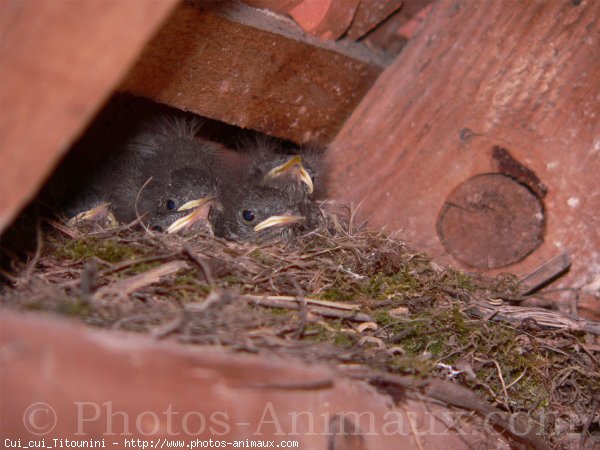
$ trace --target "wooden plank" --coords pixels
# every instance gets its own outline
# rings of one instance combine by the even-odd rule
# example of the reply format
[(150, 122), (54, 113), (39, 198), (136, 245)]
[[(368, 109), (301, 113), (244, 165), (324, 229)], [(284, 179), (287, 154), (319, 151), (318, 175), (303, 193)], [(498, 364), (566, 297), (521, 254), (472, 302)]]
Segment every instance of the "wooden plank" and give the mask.
[(364, 36), (397, 11), (403, 6), (403, 0), (361, 0), (359, 4), (353, 20), (348, 30), (347, 34), (350, 39), (357, 40)]
[(102, 104), (152, 33), (174, 5), (175, 0), (151, 0), (144, 2), (91, 0), (83, 1), (36, 1), (4, 0), (0, 16), (0, 61), (2, 77), (0, 84), (0, 165), (2, 172), (0, 179), (0, 233), (8, 226), (22, 207), (31, 199), (59, 159)]
[[(351, 39), (355, 41), (367, 34), (403, 6), (403, 0), (347, 0), (343, 1), (327, 0), (241, 0), (246, 4), (253, 7), (270, 10), (277, 13), (292, 17), (305, 32), (325, 40), (335, 40), (346, 35)], [(423, 3), (428, 0), (417, 0)]]
[(555, 279), (566, 272), (570, 266), (570, 261), (569, 254), (566, 252), (551, 259), (526, 276), (521, 278), (519, 288), (519, 293), (522, 295), (528, 295), (534, 292), (553, 281)]
[(267, 9), (276, 13), (288, 16), (290, 11), (304, 0), (242, 0), (243, 3), (249, 6), (256, 8), (263, 9)]
[(429, 13), (432, 0), (403, 0), (400, 10), (393, 14), (366, 35), (363, 40), (366, 45), (374, 49), (382, 49), (387, 53), (393, 55), (397, 55), (419, 27), (423, 20)]
[(272, 14), (246, 7), (225, 12), (203, 11), (192, 5), (183, 3), (178, 7), (170, 21), (151, 42), (123, 83), (122, 90), (221, 121), (299, 142), (310, 142), (326, 143), (330, 141), (381, 71), (374, 61), (369, 61), (353, 52), (342, 54), (340, 48), (332, 44), (328, 46), (305, 36), (291, 20), (279, 19)]
[[(432, 414), (449, 416), (454, 410), (435, 404), (426, 404), (421, 400), (402, 399), (400, 407), (390, 401), (388, 394), (379, 392), (366, 383), (343, 376), (323, 364), (308, 364), (274, 355), (250, 355), (199, 346), (184, 346), (157, 340), (140, 334), (88, 329), (64, 320), (3, 310), (0, 316), (0, 399), (0, 431), (3, 443), (10, 442), (17, 448), (20, 441), (86, 443), (105, 440), (105, 448), (127, 448), (151, 441), (156, 448), (169, 441), (185, 442), (188, 447), (206, 448), (210, 439), (217, 442), (248, 441), (263, 442), (296, 441), (299, 449), (338, 449), (353, 450), (402, 448), (408, 450), (427, 448), (461, 449), (486, 439), (499, 439), (484, 429), (482, 421), (460, 419), (460, 432), (453, 433), (443, 421), (432, 421), (428, 428), (422, 428), (417, 440), (407, 424), (405, 431), (389, 432), (390, 423), (406, 424), (411, 420), (429, 421)], [(345, 433), (352, 429), (352, 439), (336, 426), (340, 417), (346, 418)], [(446, 386), (434, 382), (440, 391)]]
[(531, 171), (548, 191), (543, 200), (547, 219), (543, 244), (524, 259), (504, 269), (525, 275), (557, 254), (569, 251), (572, 263), (570, 271), (552, 287), (585, 286), (600, 272), (600, 192), (597, 181), (600, 165), (600, 1), (558, 1), (511, 3), (510, 9), (500, 0), (486, 2), (436, 2), (420, 30), (392, 65), (387, 68), (347, 122), (333, 143), (329, 152), (332, 169), (332, 194), (340, 200), (362, 202), (356, 218), (367, 219), (372, 227), (386, 226), (388, 230), (400, 230), (400, 236), (446, 262), (461, 266), (445, 250), (436, 231), (438, 215), (450, 193), (464, 181), (474, 176), (498, 170), (493, 150), (498, 146), (508, 151), (514, 160)]
[[(325, 40), (335, 40), (341, 37), (353, 22), (355, 14), (360, 7), (361, 0), (344, 0), (343, 2), (332, 0), (241, 0), (246, 4), (255, 7), (268, 9), (277, 13), (292, 17), (297, 24), (307, 33)], [(382, 2), (386, 2), (389, 0), (377, 0)]]
[(359, 5), (360, 0), (346, 0), (342, 2), (331, 0), (304, 0), (292, 9), (289, 14), (306, 32), (323, 40), (336, 40), (343, 36), (348, 29), (353, 20)]

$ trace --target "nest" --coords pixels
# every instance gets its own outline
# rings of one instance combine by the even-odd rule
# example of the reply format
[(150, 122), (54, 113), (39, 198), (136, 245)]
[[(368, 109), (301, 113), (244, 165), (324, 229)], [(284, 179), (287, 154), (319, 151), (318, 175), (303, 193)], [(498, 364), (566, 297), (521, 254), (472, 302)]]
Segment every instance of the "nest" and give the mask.
[[(600, 326), (549, 311), (515, 306), (520, 297), (518, 279), (507, 274), (493, 279), (473, 276), (441, 266), (392, 235), (355, 228), (351, 213), (329, 212), (324, 227), (292, 241), (256, 244), (222, 241), (203, 232), (181, 237), (140, 231), (126, 227), (80, 230), (50, 220), (36, 221), (37, 243), (25, 264), (4, 239), (2, 303), (9, 308), (52, 311), (98, 327), (136, 331), (186, 344), (217, 345), (226, 351), (269, 354), (328, 364), (347, 375), (364, 379), (393, 395), (393, 387), (415, 388), (417, 380), (445, 380), (445, 395), (417, 383), (419, 388), (448, 403), (474, 410), (524, 413), (550, 444), (564, 446), (569, 434), (578, 433), (582, 441), (599, 439), (598, 402), (600, 392), (599, 347), (594, 344), (594, 334), (600, 334)], [(526, 443), (542, 449), (545, 444), (525, 437)], [(471, 400), (464, 404), (467, 389)]]

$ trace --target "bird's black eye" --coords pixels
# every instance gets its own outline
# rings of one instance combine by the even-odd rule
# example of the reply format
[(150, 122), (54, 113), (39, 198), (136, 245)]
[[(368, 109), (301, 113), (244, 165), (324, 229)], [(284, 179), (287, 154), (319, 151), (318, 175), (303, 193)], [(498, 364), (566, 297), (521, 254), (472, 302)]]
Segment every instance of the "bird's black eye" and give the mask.
[(254, 220), (254, 216), (255, 218), (253, 211), (249, 210), (243, 210), (242, 215), (245, 221), (250, 221)]
[(174, 210), (176, 208), (176, 204), (174, 200), (170, 199), (169, 198), (166, 202), (166, 208), (169, 210)]

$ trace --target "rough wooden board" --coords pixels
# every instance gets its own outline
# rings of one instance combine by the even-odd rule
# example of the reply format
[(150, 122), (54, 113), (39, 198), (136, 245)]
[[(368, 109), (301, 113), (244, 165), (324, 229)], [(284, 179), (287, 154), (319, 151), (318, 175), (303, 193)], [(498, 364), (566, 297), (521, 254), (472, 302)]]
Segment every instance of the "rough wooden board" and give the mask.
[(570, 260), (568, 252), (565, 252), (551, 259), (535, 270), (525, 276), (520, 280), (519, 291), (522, 295), (527, 295), (532, 293), (549, 283), (562, 274), (570, 267)]
[(600, 2), (587, 0), (576, 6), (570, 1), (512, 3), (509, 9), (504, 1), (482, 2), (442, 2), (435, 4), (431, 14), (394, 64), (387, 68), (344, 126), (331, 147), (332, 192), (338, 199), (362, 202), (357, 218), (368, 219), (371, 227), (387, 226), (432, 255), (457, 265), (445, 251), (438, 238), (435, 227), (440, 209), (451, 191), (469, 177), (494, 170), (493, 148), (498, 145), (508, 150), (514, 158), (534, 172), (549, 191), (544, 198), (547, 220), (545, 243), (521, 262), (507, 268), (520, 274), (528, 273), (557, 254), (567, 250), (572, 256), (571, 272), (552, 287), (586, 285), (600, 272), (600, 192), (597, 179), (600, 166)]
[[(299, 441), (299, 448), (356, 450), (398, 448), (408, 449), (459, 449), (485, 441), (492, 449), (505, 440), (491, 429), (487, 437), (473, 425), (466, 412), (459, 414), (450, 408), (414, 400), (402, 400), (397, 407), (389, 396), (364, 383), (343, 377), (323, 365), (308, 365), (288, 359), (232, 353), (198, 347), (185, 347), (139, 335), (92, 330), (50, 317), (31, 314), (17, 314), (4, 310), (0, 313), (0, 399), (0, 434), (12, 440), (67, 439), (71, 441), (106, 440), (106, 447), (125, 448), (124, 440), (138, 439), (165, 444), (165, 439), (189, 442), (214, 440)], [(349, 428), (357, 432), (352, 436), (342, 436), (336, 425), (338, 414), (342, 414)], [(459, 432), (439, 417), (456, 420)]]
[(406, 31), (408, 30), (417, 30), (429, 11), (432, 0), (403, 0), (400, 10), (394, 13), (365, 36), (363, 40), (368, 47), (376, 49), (382, 49), (394, 55), (398, 54), (406, 43), (414, 34)]
[[(254, 7), (268, 9), (277, 13), (292, 17), (299, 26), (307, 33), (326, 40), (335, 40), (342, 36), (346, 31), (352, 22), (361, 0), (345, 0), (341, 2), (333, 0), (242, 0), (244, 3)], [(384, 2), (388, 0), (380, 0)]]
[[(380, 69), (371, 64), (307, 43), (301, 35), (293, 38), (238, 22), (212, 12), (202, 11), (191, 5), (181, 4), (170, 21), (152, 41), (124, 82), (122, 90), (245, 128), (252, 128), (269, 134), (299, 142), (329, 142), (379, 74)], [(262, 12), (255, 10), (257, 16)]]
[(379, 25), (383, 21), (403, 6), (403, 0), (358, 0), (339, 2), (341, 1), (305, 0), (242, 0), (244, 4), (257, 8), (266, 9), (284, 15), (293, 17), (296, 22), (306, 32), (317, 36), (326, 34), (326, 39), (337, 39), (346, 32), (348, 38), (356, 41)]
[(262, 9), (266, 9), (270, 10), (279, 14), (288, 15), (290, 10), (302, 2), (304, 0), (242, 0), (243, 3), (253, 7)]
[(403, 6), (403, 0), (361, 0), (359, 4), (353, 20), (348, 30), (348, 37), (354, 40), (358, 40), (376, 27), (382, 22)]
[(346, 0), (342, 2), (331, 0), (304, 0), (290, 11), (289, 14), (306, 32), (323, 40), (335, 40), (340, 38), (347, 30), (353, 20), (359, 4), (360, 0)]
[(0, 165), (2, 172), (0, 179), (0, 233), (8, 226), (22, 207), (32, 198), (47, 175), (110, 93), (155, 28), (159, 25), (174, 4), (176, 0), (153, 0), (146, 2), (91, 0), (78, 2), (66, 1), (28, 1), (8, 0), (2, 2), (0, 34)]

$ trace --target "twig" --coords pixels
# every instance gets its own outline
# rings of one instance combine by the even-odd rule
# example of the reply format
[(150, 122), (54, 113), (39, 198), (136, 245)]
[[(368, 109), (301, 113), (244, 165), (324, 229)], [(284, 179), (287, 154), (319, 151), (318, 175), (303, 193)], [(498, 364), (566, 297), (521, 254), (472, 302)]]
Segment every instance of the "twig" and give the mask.
[(301, 339), (304, 334), (308, 317), (308, 310), (304, 292), (298, 284), (293, 276), (290, 276), (290, 279), (297, 293), (299, 301), (299, 324), (293, 336), (297, 339)]
[(171, 334), (176, 331), (184, 324), (186, 319), (184, 313), (179, 313), (175, 318), (166, 323), (154, 328), (151, 332), (151, 334), (154, 338), (159, 339), (163, 338)]
[(204, 275), (207, 282), (210, 286), (214, 288), (215, 282), (211, 272), (210, 268), (206, 262), (199, 256), (198, 256), (189, 243), (185, 242), (183, 245), (184, 254), (185, 254), (195, 263), (200, 267)]
[(600, 365), (598, 361), (592, 353), (587, 347), (588, 346), (584, 344), (580, 344), (580, 346), (584, 352), (589, 356), (593, 363), (597, 368), (600, 367)]
[[(356, 311), (360, 309), (360, 305), (356, 304), (349, 304), (306, 298), (306, 303), (309, 305), (314, 305), (347, 311)], [(293, 296), (273, 295), (273, 296), (245, 295), (244, 297), (249, 300), (259, 302), (265, 301), (282, 302), (288, 302), (297, 303), (299, 298)]]
[(479, 318), (489, 318), (514, 324), (522, 324), (523, 322), (530, 321), (541, 327), (553, 329), (576, 331), (585, 331), (593, 334), (600, 335), (600, 323), (579, 318), (571, 317), (563, 313), (537, 308), (531, 308), (506, 305), (493, 305), (487, 302), (475, 300), (469, 301), (469, 307), (466, 312), (470, 315)]
[[(143, 264), (151, 262), (166, 260), (170, 259), (179, 254), (180, 253), (169, 253), (169, 254), (147, 257), (138, 259), (128, 260), (113, 265), (102, 271), (98, 274), (98, 278), (100, 279), (109, 275), (126, 269), (139, 264)], [(71, 287), (79, 285), (81, 280), (79, 279), (75, 279), (73, 280), (69, 280), (61, 284), (65, 287)]]
[(185, 306), (185, 310), (196, 313), (200, 313), (205, 311), (210, 308), (219, 303), (223, 304), (227, 303), (231, 300), (231, 296), (227, 291), (213, 290), (203, 302), (199, 303), (190, 303)]
[(139, 220), (139, 222), (145, 230), (145, 231), (151, 235), (153, 235), (152, 231), (144, 224), (142, 220), (145, 214), (144, 212), (144, 215), (140, 215), (138, 209), (138, 205), (139, 197), (144, 188), (150, 183), (153, 177), (152, 176), (148, 178), (148, 179), (141, 187), (137, 193), (136, 198), (134, 203), (134, 207), (136, 215), (137, 220)]
[(50, 225), (57, 230), (68, 236), (69, 238), (74, 239), (79, 239), (83, 237), (83, 234), (73, 227), (69, 227), (58, 222), (48, 218), (44, 218), (45, 222)]
[(525, 368), (521, 374), (512, 382), (508, 385), (506, 386), (506, 390), (510, 389), (512, 386), (516, 384), (523, 378), (527, 371), (527, 367), (525, 367)]
[(43, 247), (43, 239), (42, 235), (40, 219), (38, 218), (36, 222), (36, 251), (33, 258), (28, 265), (24, 275), (24, 283), (28, 284), (31, 277), (38, 263), (41, 256), (41, 252)]
[[(373, 320), (369, 315), (359, 312), (355, 309), (340, 308), (336, 309), (324, 306), (315, 306), (315, 300), (304, 299), (307, 305), (308, 312), (326, 317), (332, 317), (345, 319), (360, 322), (372, 321)], [(241, 297), (250, 303), (260, 306), (284, 308), (287, 309), (299, 309), (299, 300), (293, 297), (275, 296), (258, 296), (246, 295)]]
[(496, 367), (499, 379), (500, 379), (501, 384), (504, 396), (505, 404), (508, 409), (509, 407), (509, 398), (506, 385), (502, 374), (501, 368), (499, 364), (496, 360), (492, 360), (492, 361)]
[(598, 410), (599, 404), (598, 400), (594, 400), (590, 414), (584, 426), (580, 436), (579, 449), (583, 450), (588, 437), (588, 432)]
[(521, 279), (519, 285), (519, 291), (522, 296), (526, 296), (535, 292), (550, 283), (563, 274), (570, 268), (570, 261), (568, 251), (551, 259)]
[(190, 267), (185, 261), (172, 261), (143, 273), (121, 280), (116, 281), (110, 285), (101, 288), (95, 293), (94, 297), (101, 296), (109, 292), (118, 292), (122, 295), (128, 295), (148, 285), (158, 282), (164, 277)]

